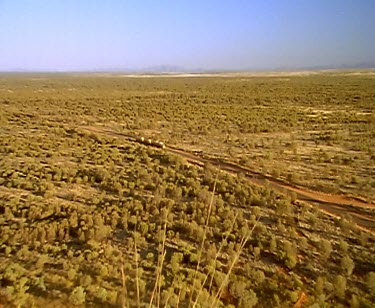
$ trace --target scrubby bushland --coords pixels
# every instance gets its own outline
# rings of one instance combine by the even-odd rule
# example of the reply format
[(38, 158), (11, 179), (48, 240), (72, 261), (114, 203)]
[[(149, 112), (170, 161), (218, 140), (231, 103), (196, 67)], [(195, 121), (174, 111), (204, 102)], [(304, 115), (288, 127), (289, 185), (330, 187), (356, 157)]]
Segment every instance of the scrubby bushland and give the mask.
[[(1, 96), (0, 105), (0, 303), (9, 306), (36, 305), (138, 306), (148, 305), (195, 306), (291, 306), (301, 299), (307, 306), (315, 304), (371, 306), (374, 302), (375, 245), (373, 236), (357, 228), (348, 217), (334, 219), (303, 203), (296, 201), (296, 196), (281, 195), (270, 188), (254, 186), (246, 178), (225, 173), (210, 165), (198, 167), (159, 149), (151, 148), (95, 131), (105, 125), (107, 129), (132, 134), (144, 134), (188, 148), (199, 147), (209, 154), (221, 154), (234, 159), (247, 152), (242, 163), (293, 182), (315, 186), (333, 183), (331, 189), (347, 189), (348, 193), (371, 197), (371, 169), (373, 140), (373, 81), (364, 77), (321, 76), (280, 80), (272, 78), (209, 78), (153, 79), (89, 78), (57, 75), (42, 79), (11, 75), (0, 84), (14, 91)], [(341, 134), (332, 133), (332, 127), (342, 127)], [(273, 171), (267, 162), (280, 161)], [(341, 145), (339, 156), (331, 156)], [(322, 178), (316, 178), (323, 168)], [(367, 179), (369, 187), (362, 185)]]

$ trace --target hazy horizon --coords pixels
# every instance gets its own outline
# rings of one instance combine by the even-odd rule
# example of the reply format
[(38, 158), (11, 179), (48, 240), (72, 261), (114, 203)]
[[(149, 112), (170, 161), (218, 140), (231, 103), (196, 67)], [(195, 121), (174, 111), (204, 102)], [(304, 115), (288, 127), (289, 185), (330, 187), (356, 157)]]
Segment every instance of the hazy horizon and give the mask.
[(318, 67), (333, 68), (375, 63), (375, 36), (372, 31), (375, 27), (375, 1), (337, 1), (275, 1), (151, 1), (32, 1), (22, 0), (18, 1), (0, 0), (0, 71), (98, 71), (145, 70), (164, 66), (169, 69), (175, 67), (188, 71), (226, 70), (231, 71), (311, 68)]

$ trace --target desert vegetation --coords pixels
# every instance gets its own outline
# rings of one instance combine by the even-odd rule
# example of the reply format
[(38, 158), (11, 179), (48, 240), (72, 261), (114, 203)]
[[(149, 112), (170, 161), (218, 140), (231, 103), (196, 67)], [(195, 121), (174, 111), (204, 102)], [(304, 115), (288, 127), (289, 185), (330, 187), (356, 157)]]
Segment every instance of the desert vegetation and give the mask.
[(296, 194), (276, 190), (270, 185), (257, 185), (241, 173), (229, 173), (210, 163), (196, 165), (166, 150), (131, 141), (120, 135), (143, 136), (189, 152), (238, 164), (296, 187), (350, 197), (367, 203), (368, 207), (354, 210), (374, 221), (375, 171), (375, 80), (372, 75), (348, 75), (337, 73), (326, 73), (308, 76), (243, 77), (130, 78), (111, 76), (48, 74), (0, 74), (0, 303), (6, 307), (64, 307), (68, 306), (129, 307), (308, 307), (372, 307), (375, 301), (375, 241), (372, 229), (359, 228), (351, 216), (343, 211), (333, 217), (321, 211), (318, 206), (298, 199)]

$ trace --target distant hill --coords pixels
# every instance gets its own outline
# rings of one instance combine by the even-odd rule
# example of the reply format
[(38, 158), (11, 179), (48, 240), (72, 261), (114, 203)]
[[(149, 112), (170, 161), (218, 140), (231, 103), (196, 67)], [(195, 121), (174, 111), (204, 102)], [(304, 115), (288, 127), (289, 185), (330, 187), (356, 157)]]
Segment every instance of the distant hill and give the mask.
[(47, 70), (35, 69), (17, 68), (6, 70), (0, 70), (0, 72), (53, 72), (115, 72), (120, 73), (143, 74), (158, 74), (181, 73), (206, 73), (229, 72), (244, 72), (267, 71), (288, 71), (311, 70), (349, 69), (368, 69), (375, 68), (375, 59), (372, 60), (349, 64), (329, 65), (297, 66), (296, 67), (290, 66), (268, 67), (245, 67), (241, 69), (215, 68), (211, 69), (197, 68), (189, 68), (177, 65), (159, 65), (141, 68), (117, 67), (109, 67), (95, 68), (83, 70), (77, 70), (45, 69)]
[(152, 73), (168, 73), (185, 72), (187, 71), (184, 67), (180, 66), (168, 65), (157, 65), (159, 66), (154, 66), (148, 67), (138, 70), (139, 72)]
[(331, 65), (311, 66), (309, 66), (302, 69), (305, 69), (315, 70), (322, 69), (366, 69), (375, 68), (375, 59), (374, 61), (360, 62), (352, 64)]
[(375, 60), (373, 61), (362, 62), (351, 64), (329, 65), (303, 66), (295, 67), (286, 66), (276, 68), (256, 67), (248, 68), (233, 70), (235, 69), (229, 69), (217, 68), (213, 69), (191, 68), (187, 68), (182, 66), (168, 65), (161, 65), (155, 66), (139, 69), (131, 70), (132, 72), (137, 73), (155, 73), (159, 74), (168, 73), (204, 73), (227, 72), (247, 72), (263, 70), (261, 71), (287, 70), (315, 70), (338, 69), (364, 69), (375, 68)]

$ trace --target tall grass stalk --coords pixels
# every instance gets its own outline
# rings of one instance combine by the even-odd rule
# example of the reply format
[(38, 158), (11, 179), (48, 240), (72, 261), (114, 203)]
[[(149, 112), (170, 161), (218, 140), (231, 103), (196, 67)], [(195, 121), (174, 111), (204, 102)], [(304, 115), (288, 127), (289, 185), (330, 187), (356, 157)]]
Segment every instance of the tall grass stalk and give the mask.
[(182, 289), (181, 285), (179, 288), (179, 289), (177, 301), (176, 307), (179, 307), (180, 300)]
[(122, 257), (121, 260), (121, 266), (122, 284), (122, 289), (123, 287), (122, 294), (122, 308), (128, 307), (128, 302), (126, 301), (127, 295), (126, 278), (124, 268), (124, 261)]
[[(227, 240), (233, 228), (238, 216), (238, 212), (236, 212), (236, 214), (231, 226), (226, 236), (222, 242), (215, 256), (213, 264), (214, 264), (214, 267), (213, 272), (211, 275), (210, 283), (209, 286), (208, 291), (210, 294), (212, 287), (213, 281), (216, 271), (216, 265), (217, 259), (219, 256), (223, 247), (224, 247), (224, 244)], [(208, 272), (205, 277), (204, 282), (201, 287), (197, 295), (197, 297), (194, 303), (193, 307), (195, 307), (197, 303), (199, 297), (204, 287), (204, 284), (208, 278), (210, 274), (210, 272)]]
[(166, 254), (165, 246), (166, 238), (166, 233), (168, 218), (169, 211), (167, 210), (165, 213), (165, 217), (163, 234), (162, 245), (162, 255), (161, 259), (160, 272), (158, 282), (157, 304), (157, 307), (160, 307), (161, 287), (162, 279), (162, 272), (165, 258)]
[(161, 248), (159, 252), (158, 257), (157, 274), (154, 287), (151, 296), (149, 306), (151, 308), (155, 297), (156, 297), (157, 301), (157, 307), (160, 307), (160, 303), (161, 283), (161, 278), (163, 267), (165, 257), (166, 253), (165, 249), (166, 235), (167, 223), (168, 215), (169, 211), (167, 210), (165, 216), (163, 232), (161, 241), (161, 243), (159, 239), (159, 247), (161, 244)]
[(201, 291), (203, 290), (205, 284), (208, 277), (208, 275), (206, 275), (204, 281), (202, 282), (201, 289), (200, 287), (198, 294), (197, 292), (196, 298), (193, 304), (193, 308), (197, 305)]
[(228, 271), (217, 292), (212, 303), (211, 308), (215, 307), (216, 303), (220, 298), (223, 290), (227, 282), (232, 271), (240, 256), (242, 251), (250, 237), (258, 222), (260, 217), (259, 216), (254, 225), (245, 236), (243, 236), (240, 242), (240, 246), (238, 250), (239, 251), (237, 251)]
[[(213, 203), (215, 194), (218, 176), (220, 172), (220, 168), (219, 168), (215, 176), (213, 188), (209, 204), (204, 230), (201, 244), (200, 248), (198, 252), (198, 256), (197, 265), (194, 273), (193, 280), (193, 285), (189, 300), (189, 307), (191, 306), (192, 302), (193, 295), (195, 288), (196, 277), (198, 273), (204, 247), (206, 236), (207, 231)], [(195, 307), (195, 302), (194, 305)]]
[(139, 280), (140, 280), (139, 273), (138, 255), (137, 248), (137, 235), (135, 232), (134, 237), (134, 249), (135, 255), (136, 273), (136, 283), (137, 301), (137, 307), (140, 308), (140, 297)]

